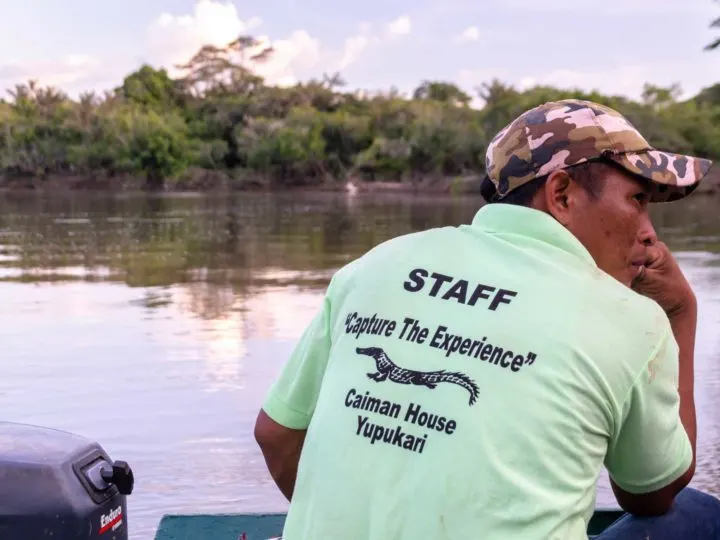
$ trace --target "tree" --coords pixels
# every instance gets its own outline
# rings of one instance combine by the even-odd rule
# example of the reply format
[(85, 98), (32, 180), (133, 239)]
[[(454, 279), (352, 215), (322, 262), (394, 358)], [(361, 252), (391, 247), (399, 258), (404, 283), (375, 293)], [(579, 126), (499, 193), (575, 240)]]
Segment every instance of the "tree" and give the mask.
[(157, 70), (148, 65), (144, 65), (139, 69), (124, 78), (123, 85), (116, 90), (127, 100), (145, 106), (159, 108), (167, 108), (181, 103), (182, 93), (177, 82), (170, 78), (166, 70), (162, 69)]
[(460, 104), (467, 107), (472, 98), (464, 92), (456, 85), (452, 83), (440, 81), (424, 81), (413, 93), (413, 99), (438, 101), (443, 103)]
[[(705, 48), (705, 50), (712, 50), (717, 49), (720, 45), (720, 37), (718, 37), (712, 42), (708, 44)], [(720, 28), (720, 17), (718, 17), (710, 24), (710, 28)]]
[(135, 170), (142, 171), (146, 176), (146, 187), (151, 190), (158, 190), (163, 189), (167, 178), (175, 175), (180, 172), (186, 167), (189, 148), (186, 137), (186, 130), (185, 125), (180, 118), (174, 115), (161, 116), (152, 111), (145, 114), (138, 114), (133, 110), (129, 115), (127, 124), (128, 130), (125, 148), (127, 152), (126, 159)]
[(520, 113), (547, 101), (576, 97), (605, 104), (625, 114), (656, 147), (720, 159), (720, 81), (691, 97), (681, 97), (680, 85), (646, 84), (640, 100), (602, 94), (596, 90), (539, 85), (521, 89), (497, 80), (489, 81), (471, 94), (483, 102), (482, 108), (469, 107), (470, 96), (450, 81), (422, 80), (410, 98), (392, 89), (373, 92), (346, 89), (339, 73), (325, 73), (288, 87), (268, 84), (251, 69), (272, 57), (272, 48), (250, 36), (240, 36), (225, 46), (202, 46), (175, 77), (163, 69), (144, 66), (122, 78), (114, 91), (71, 98), (59, 90), (31, 81), (8, 90), (6, 102), (0, 99), (0, 184), (31, 177), (77, 178), (84, 186), (116, 180), (151, 189), (218, 185), (290, 187), (354, 179), (417, 182), (418, 186), (438, 181), (440, 185), (458, 175), (475, 177), (484, 173), (484, 155), (491, 138)]
[(682, 93), (682, 89), (677, 82), (666, 88), (646, 83), (643, 88), (642, 97), (644, 103), (655, 110), (666, 107), (673, 103), (679, 98)]
[(209, 94), (249, 94), (263, 85), (263, 78), (252, 73), (248, 66), (257, 63), (267, 62), (271, 57), (274, 50), (272, 46), (266, 46), (260, 41), (253, 37), (243, 35), (229, 43), (224, 47), (219, 47), (212, 45), (203, 45), (187, 63), (174, 66), (186, 72), (180, 80), (187, 90), (193, 92), (199, 97), (203, 97)]

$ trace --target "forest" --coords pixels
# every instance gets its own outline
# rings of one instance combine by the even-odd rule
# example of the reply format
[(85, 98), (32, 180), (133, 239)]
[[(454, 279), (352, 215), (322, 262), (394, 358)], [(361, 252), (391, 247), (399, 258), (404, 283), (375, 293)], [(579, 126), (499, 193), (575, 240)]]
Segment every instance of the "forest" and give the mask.
[[(88, 91), (74, 100), (58, 89), (32, 81), (11, 88), (0, 102), (0, 183), (4, 186), (38, 186), (55, 184), (87, 188), (109, 188), (131, 185), (148, 189), (200, 189), (220, 185), (240, 189), (345, 186), (346, 182), (418, 185), (479, 176), (483, 172), (485, 147), (492, 136), (522, 111), (548, 100), (573, 97), (604, 103), (624, 113), (657, 148), (720, 159), (720, 83), (707, 87), (691, 98), (681, 99), (681, 86), (662, 87), (646, 82), (640, 101), (581, 89), (540, 86), (522, 90), (496, 79), (474, 88), (475, 96), (446, 81), (420, 81), (411, 96), (403, 96), (395, 89), (372, 93), (346, 89), (340, 73), (286, 87), (271, 86), (253, 72), (252, 63), (267, 61), (273, 54), (272, 48), (262, 48), (252, 36), (243, 36), (224, 47), (204, 46), (178, 70), (181, 74), (171, 78), (167, 70), (146, 65), (126, 76), (116, 88), (101, 95)], [(484, 102), (481, 108), (470, 106), (476, 96)], [(236, 57), (247, 55), (254, 50), (249, 61), (239, 62)]]

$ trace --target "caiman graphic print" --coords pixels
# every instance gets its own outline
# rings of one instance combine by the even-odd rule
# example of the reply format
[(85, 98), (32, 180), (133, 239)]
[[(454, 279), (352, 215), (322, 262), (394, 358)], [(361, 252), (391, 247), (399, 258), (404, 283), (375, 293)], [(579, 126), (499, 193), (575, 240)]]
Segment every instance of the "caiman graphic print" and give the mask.
[(378, 347), (369, 347), (365, 348), (357, 347), (356, 353), (372, 357), (375, 361), (376, 371), (366, 375), (371, 379), (377, 382), (388, 380), (400, 384), (409, 384), (426, 387), (432, 389), (436, 388), (437, 384), (445, 382), (458, 385), (466, 389), (470, 393), (469, 405), (473, 405), (476, 401), (479, 393), (479, 389), (475, 382), (466, 375), (459, 372), (448, 372), (443, 370), (428, 372), (417, 371), (400, 367), (392, 361), (384, 350)]

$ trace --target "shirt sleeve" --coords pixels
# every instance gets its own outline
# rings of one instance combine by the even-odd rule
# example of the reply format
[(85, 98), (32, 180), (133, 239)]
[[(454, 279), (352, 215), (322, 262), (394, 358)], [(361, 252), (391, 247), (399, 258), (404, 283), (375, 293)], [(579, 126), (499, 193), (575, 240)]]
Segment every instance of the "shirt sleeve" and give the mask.
[(679, 348), (668, 324), (666, 333), (651, 357), (637, 376), (626, 398), (614, 437), (609, 446), (605, 464), (611, 478), (619, 487), (628, 492), (638, 494), (654, 491), (667, 486), (687, 471), (692, 461), (692, 447), (679, 415), (679, 396), (678, 389), (679, 367)]
[(313, 414), (329, 357), (331, 344), (330, 321), (330, 305), (327, 295), (322, 307), (305, 330), (277, 379), (272, 386), (263, 405), (264, 412), (276, 422), (291, 429), (306, 429)]

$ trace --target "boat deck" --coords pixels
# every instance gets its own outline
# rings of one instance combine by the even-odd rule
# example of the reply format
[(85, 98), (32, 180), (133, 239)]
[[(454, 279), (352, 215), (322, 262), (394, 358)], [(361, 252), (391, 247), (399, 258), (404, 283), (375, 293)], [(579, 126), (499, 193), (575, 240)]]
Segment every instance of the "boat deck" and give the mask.
[[(267, 514), (209, 514), (187, 515), (167, 515), (163, 516), (154, 540), (266, 540), (281, 535), (286, 513), (269, 513)], [(601, 532), (622, 515), (622, 511), (618, 509), (597, 509), (589, 524), (588, 533), (591, 537)]]

